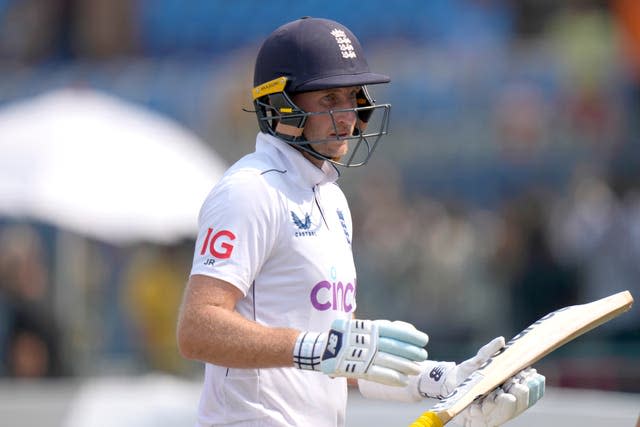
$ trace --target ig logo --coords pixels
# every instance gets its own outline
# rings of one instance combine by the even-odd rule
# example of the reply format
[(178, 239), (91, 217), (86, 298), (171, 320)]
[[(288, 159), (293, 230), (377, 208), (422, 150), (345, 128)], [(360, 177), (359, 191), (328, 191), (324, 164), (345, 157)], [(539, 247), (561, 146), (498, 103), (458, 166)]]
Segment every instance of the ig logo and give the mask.
[(227, 230), (221, 230), (213, 234), (213, 228), (208, 228), (208, 230), (205, 239), (201, 248), (200, 255), (204, 255), (208, 252), (213, 256), (219, 259), (226, 259), (231, 256), (234, 246), (228, 242), (236, 240), (235, 234)]

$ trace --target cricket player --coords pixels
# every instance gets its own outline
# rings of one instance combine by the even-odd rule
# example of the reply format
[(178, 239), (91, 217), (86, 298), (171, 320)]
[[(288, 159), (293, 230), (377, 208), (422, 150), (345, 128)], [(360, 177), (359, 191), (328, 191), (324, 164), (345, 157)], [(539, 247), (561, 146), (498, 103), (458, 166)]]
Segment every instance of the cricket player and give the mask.
[[(427, 361), (427, 335), (405, 322), (355, 319), (357, 281), (351, 246), (353, 235), (349, 206), (337, 183), (339, 168), (364, 165), (387, 130), (390, 104), (376, 104), (367, 86), (390, 82), (389, 77), (371, 72), (358, 39), (345, 26), (327, 19), (303, 18), (277, 28), (262, 44), (255, 63), (253, 98), (259, 126), (255, 151), (233, 165), (209, 194), (199, 213), (199, 229), (191, 274), (180, 312), (177, 335), (180, 351), (185, 357), (206, 362), (205, 375), (196, 426), (333, 427), (345, 425), (348, 378), (366, 397), (410, 401), (445, 395), (505, 344), (501, 337), (491, 342), (473, 358), (461, 364)], [(523, 372), (457, 418), (468, 426), (495, 426), (513, 417), (541, 398), (545, 378), (530, 370)]]

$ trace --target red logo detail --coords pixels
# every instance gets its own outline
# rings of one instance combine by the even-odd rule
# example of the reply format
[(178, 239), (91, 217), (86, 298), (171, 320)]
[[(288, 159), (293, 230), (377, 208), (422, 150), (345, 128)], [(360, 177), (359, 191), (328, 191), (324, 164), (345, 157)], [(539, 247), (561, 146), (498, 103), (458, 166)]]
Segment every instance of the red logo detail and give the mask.
[(225, 259), (230, 257), (234, 246), (226, 241), (218, 244), (218, 240), (225, 237), (225, 240), (232, 241), (236, 238), (235, 234), (227, 230), (220, 230), (212, 236), (213, 228), (208, 228), (207, 234), (203, 243), (200, 254), (204, 256), (207, 251), (213, 256), (220, 259)]

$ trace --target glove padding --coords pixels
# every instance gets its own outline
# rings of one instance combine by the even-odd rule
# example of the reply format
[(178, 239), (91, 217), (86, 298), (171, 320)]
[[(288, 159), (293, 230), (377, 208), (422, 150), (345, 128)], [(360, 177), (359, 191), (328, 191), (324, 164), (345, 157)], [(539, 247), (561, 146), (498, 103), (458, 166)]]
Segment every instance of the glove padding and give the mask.
[(498, 388), (482, 399), (472, 404), (456, 417), (452, 421), (464, 427), (497, 427), (514, 418), (536, 403), (544, 395), (545, 387), (545, 377), (537, 373), (535, 369), (530, 368), (522, 371), (507, 381), (503, 386)]
[(417, 379), (417, 389), (421, 396), (440, 399), (448, 395), (460, 384), (468, 377), (482, 366), (489, 358), (505, 346), (505, 341), (503, 337), (497, 337), (479, 349), (475, 356), (457, 365), (453, 362), (449, 362), (427, 361), (422, 364), (423, 368), (423, 372)]
[[(472, 404), (453, 420), (465, 427), (493, 427), (498, 426), (515, 417), (534, 404), (544, 395), (545, 387), (545, 377), (537, 373), (535, 369), (528, 368), (522, 371), (505, 382), (503, 386), (496, 389), (479, 401)], [(480, 368), (487, 360), (504, 347), (505, 341), (503, 337), (497, 337), (487, 344), (480, 348), (475, 356), (457, 365), (452, 362), (437, 362), (429, 361), (422, 363), (426, 370), (419, 377), (417, 387), (420, 394), (424, 397), (442, 398), (448, 395), (461, 383), (474, 372)]]
[[(504, 346), (504, 338), (498, 337), (481, 348), (475, 356), (457, 365), (453, 362), (427, 361), (420, 363), (423, 370), (420, 375), (410, 376), (409, 384), (405, 387), (391, 387), (363, 380), (358, 380), (359, 389), (362, 395), (367, 398), (407, 402), (418, 402), (426, 397), (439, 399), (448, 395), (461, 383)], [(498, 425), (518, 415), (539, 400), (544, 395), (545, 377), (528, 368), (507, 381), (502, 387), (495, 390), (483, 399), (474, 403), (459, 415), (455, 420), (467, 427), (487, 426)]]
[(359, 378), (395, 386), (407, 386), (410, 374), (414, 376), (422, 371), (418, 362), (426, 361), (427, 353), (423, 347), (428, 343), (428, 336), (408, 323), (396, 321), (380, 320), (354, 320), (337, 319), (332, 324), (332, 329), (327, 333), (302, 332), (299, 336), (295, 344), (293, 357), (295, 366), (301, 369), (321, 371), (332, 377), (340, 377)]

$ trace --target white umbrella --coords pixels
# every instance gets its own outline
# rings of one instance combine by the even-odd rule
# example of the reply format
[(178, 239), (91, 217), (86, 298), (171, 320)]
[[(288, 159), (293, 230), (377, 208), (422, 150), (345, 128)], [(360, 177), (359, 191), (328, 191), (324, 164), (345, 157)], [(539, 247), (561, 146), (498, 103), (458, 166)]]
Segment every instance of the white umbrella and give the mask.
[(194, 235), (200, 206), (208, 192), (221, 176), (227, 165), (192, 133), (162, 116), (109, 95), (88, 89), (61, 89), (0, 109), (0, 215), (38, 219), (84, 235), (115, 243), (123, 243), (138, 240), (169, 242), (181, 237)]

